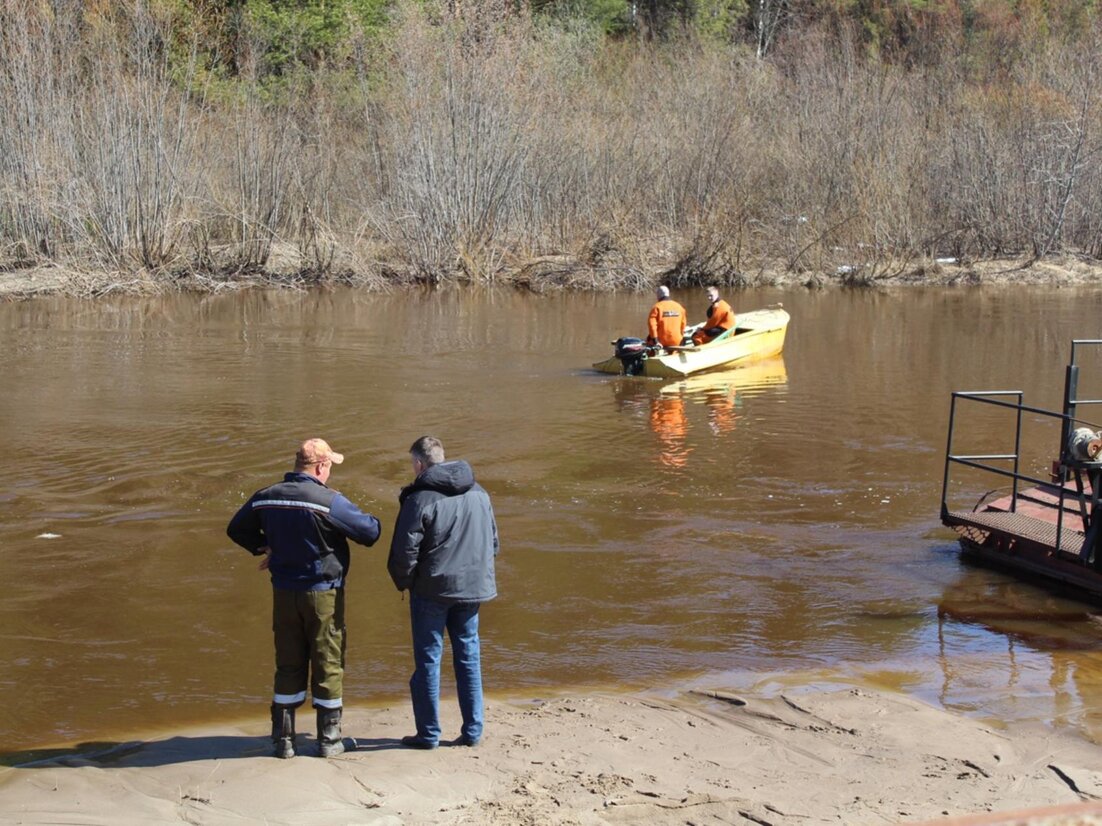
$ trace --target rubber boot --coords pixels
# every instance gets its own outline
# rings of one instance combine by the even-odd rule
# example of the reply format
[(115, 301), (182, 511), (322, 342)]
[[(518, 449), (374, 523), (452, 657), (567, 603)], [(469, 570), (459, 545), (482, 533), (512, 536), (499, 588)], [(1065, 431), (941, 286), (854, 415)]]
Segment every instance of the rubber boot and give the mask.
[(325, 758), (334, 757), (344, 752), (345, 748), (341, 733), (342, 708), (329, 709), (317, 707), (317, 740), (319, 748), (319, 756)]
[(274, 747), (274, 756), (283, 759), (295, 757), (295, 709), (274, 704), (271, 707), (272, 729), (271, 737)]

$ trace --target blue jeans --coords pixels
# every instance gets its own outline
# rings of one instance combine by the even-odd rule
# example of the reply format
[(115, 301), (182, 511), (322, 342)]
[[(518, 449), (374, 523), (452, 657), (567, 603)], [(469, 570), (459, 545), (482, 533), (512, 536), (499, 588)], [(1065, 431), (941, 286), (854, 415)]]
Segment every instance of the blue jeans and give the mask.
[(451, 642), (458, 698), (462, 719), (461, 734), (473, 741), (478, 741), (482, 735), (484, 721), (478, 626), (479, 603), (444, 604), (410, 594), (410, 607), (415, 670), (410, 680), (410, 688), (417, 735), (426, 742), (437, 744), (440, 738), (439, 705), (440, 666), (443, 649), (443, 633), (446, 628)]

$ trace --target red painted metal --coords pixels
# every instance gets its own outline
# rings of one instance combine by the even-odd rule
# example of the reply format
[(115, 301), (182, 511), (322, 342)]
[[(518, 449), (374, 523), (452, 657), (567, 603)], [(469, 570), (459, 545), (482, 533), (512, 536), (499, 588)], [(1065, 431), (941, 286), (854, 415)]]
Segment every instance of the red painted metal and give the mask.
[[(988, 502), (981, 501), (972, 511), (949, 510), (942, 495), (942, 523), (956, 530), (964, 554), (993, 565), (1008, 568), (1033, 581), (1045, 580), (1069, 585), (1092, 599), (1102, 600), (1102, 462), (1084, 459), (1067, 445), (1078, 435), (1071, 429), (1077, 424), (1076, 405), (1101, 402), (1075, 399), (1078, 381), (1074, 347), (1078, 344), (1102, 344), (1102, 341), (1073, 342), (1072, 356), (1067, 373), (1063, 413), (1024, 407), (1017, 390), (1004, 395), (1018, 395), (1017, 403), (994, 402), (1002, 406), (1062, 420), (1060, 458), (1053, 462), (1051, 483), (1017, 489), (1022, 481), (1038, 482), (1017, 472), (1018, 450), (1006, 457), (953, 456), (953, 412), (950, 416), (949, 447), (946, 458), (946, 486), (952, 462), (994, 471), (993, 467), (982, 463), (987, 459), (1014, 459), (1015, 471), (1000, 474), (1014, 479), (1014, 492)], [(978, 391), (954, 394), (954, 412), (957, 397), (977, 403), (991, 403), (990, 398), (1002, 391)]]

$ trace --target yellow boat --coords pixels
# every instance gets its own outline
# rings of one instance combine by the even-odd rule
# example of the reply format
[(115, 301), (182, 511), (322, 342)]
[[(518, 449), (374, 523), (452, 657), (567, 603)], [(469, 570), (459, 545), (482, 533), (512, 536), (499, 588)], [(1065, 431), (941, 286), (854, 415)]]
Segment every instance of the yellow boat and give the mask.
[[(610, 358), (592, 365), (597, 370), (604, 373), (638, 375), (663, 378), (682, 377), (709, 370), (734, 366), (775, 356), (782, 352), (790, 315), (779, 305), (738, 314), (736, 328), (705, 344), (663, 348), (646, 348), (639, 339), (620, 339), (616, 342), (617, 352)], [(686, 338), (700, 326), (686, 330)]]

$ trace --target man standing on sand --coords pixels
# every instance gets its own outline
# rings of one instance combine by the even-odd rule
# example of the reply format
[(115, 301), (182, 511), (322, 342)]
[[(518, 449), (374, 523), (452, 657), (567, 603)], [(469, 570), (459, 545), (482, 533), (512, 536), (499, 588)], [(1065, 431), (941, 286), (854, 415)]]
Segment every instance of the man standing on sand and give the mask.
[(293, 471), (285, 474), (283, 481), (256, 492), (236, 513), (227, 527), (228, 537), (254, 555), (265, 556), (259, 567), (270, 572), (273, 589), (273, 626), (276, 662), (271, 718), (275, 757), (288, 758), (295, 756), (295, 711), (305, 700), (308, 680), (317, 717), (317, 738), (320, 757), (334, 757), (345, 750), (341, 736), (342, 696), (345, 646), (344, 587), (350, 564), (349, 540), (371, 547), (381, 535), (379, 521), (327, 486), (332, 466), (343, 462), (345, 456), (334, 451), (324, 439), (312, 438), (302, 443), (297, 452)]
[(467, 461), (446, 461), (442, 442), (433, 436), (424, 436), (412, 444), (410, 453), (415, 480), (399, 494), (400, 509), (388, 559), (388, 570), (399, 591), (409, 591), (415, 670), (409, 682), (417, 734), (401, 738), (405, 747), (435, 749), (440, 742), (439, 701), (440, 666), (445, 628), (451, 641), (462, 727), (460, 736), (452, 745), (477, 746), (483, 734), (484, 718), (480, 659), (479, 610), (481, 603), (496, 598), (495, 561), (499, 546), (496, 522), (488, 494), (476, 481)]
[(686, 312), (683, 306), (671, 299), (668, 287), (663, 285), (657, 288), (657, 301), (652, 307), (648, 317), (648, 336), (645, 342), (650, 345), (660, 344), (664, 347), (679, 346), (682, 342), (686, 325)]

